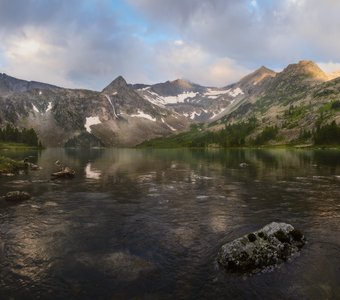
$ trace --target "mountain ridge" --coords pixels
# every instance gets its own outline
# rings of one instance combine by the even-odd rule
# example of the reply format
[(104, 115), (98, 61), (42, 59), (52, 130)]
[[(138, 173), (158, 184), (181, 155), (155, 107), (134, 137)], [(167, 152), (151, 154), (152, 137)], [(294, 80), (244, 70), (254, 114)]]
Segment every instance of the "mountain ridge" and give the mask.
[(12, 92), (23, 92), (28, 91), (34, 89), (43, 89), (41, 90), (55, 88), (57, 89), (61, 87), (41, 82), (35, 81), (29, 81), (21, 79), (16, 78), (8, 75), (5, 73), (0, 73), (0, 95), (8, 94)]
[[(82, 145), (91, 140), (106, 146), (134, 146), (147, 140), (169, 136), (189, 129), (190, 124), (204, 122), (203, 130), (218, 131), (226, 124), (245, 122), (254, 117), (261, 121), (247, 138), (252, 138), (267, 126), (276, 126), (283, 142), (290, 142), (298, 136), (301, 128), (311, 131), (317, 122), (324, 125), (328, 121), (340, 122), (340, 117), (337, 109), (329, 109), (329, 103), (339, 96), (340, 78), (329, 80), (329, 76), (312, 61), (303, 60), (297, 63), (289, 65), (279, 73), (262, 66), (234, 83), (221, 88), (207, 87), (182, 79), (178, 79), (152, 85), (142, 84), (129, 84), (122, 76), (118, 76), (99, 92), (82, 89), (67, 89), (43, 83), (18, 79), (4, 74), (0, 74), (0, 127), (9, 124), (23, 128), (34, 128), (45, 146)], [(320, 111), (327, 109), (328, 119), (320, 120)]]

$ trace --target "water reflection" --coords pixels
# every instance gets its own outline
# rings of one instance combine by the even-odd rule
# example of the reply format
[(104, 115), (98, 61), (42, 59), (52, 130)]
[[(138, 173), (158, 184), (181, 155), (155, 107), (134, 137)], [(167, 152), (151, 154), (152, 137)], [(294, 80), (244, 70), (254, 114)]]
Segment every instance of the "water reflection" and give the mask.
[[(0, 194), (15, 189), (25, 189), (34, 196), (31, 200), (16, 206), (9, 206), (5, 203), (0, 203), (0, 286), (4, 297), (27, 298), (44, 298), (111, 299), (144, 298), (167, 299), (232, 298), (236, 299), (253, 298), (280, 299), (306, 298), (310, 299), (331, 298), (340, 293), (338, 285), (340, 256), (339, 232), (340, 210), (340, 151), (264, 150), (228, 150), (215, 151), (110, 149), (85, 151), (57, 149), (48, 149), (38, 153), (29, 153), (44, 170), (20, 175), (14, 178), (0, 178)], [(299, 259), (272, 274), (258, 276), (245, 280), (231, 276), (216, 267), (215, 258), (220, 245), (249, 231), (260, 227), (271, 221), (284, 221), (292, 223), (306, 232), (309, 243)], [(56, 159), (77, 170), (76, 179), (68, 181), (49, 181), (50, 175), (55, 170)], [(8, 153), (14, 157), (27, 157), (27, 153)], [(246, 169), (239, 166), (244, 161), (249, 165)]]
[(86, 178), (91, 179), (96, 179), (96, 180), (100, 179), (101, 175), (101, 172), (97, 170), (92, 168), (91, 163), (88, 163), (85, 168), (85, 174)]

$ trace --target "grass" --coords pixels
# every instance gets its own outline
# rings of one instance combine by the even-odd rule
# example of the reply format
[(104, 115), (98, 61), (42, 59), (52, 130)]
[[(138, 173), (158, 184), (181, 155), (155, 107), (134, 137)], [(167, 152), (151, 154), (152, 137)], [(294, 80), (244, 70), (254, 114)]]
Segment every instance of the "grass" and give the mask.
[(21, 143), (5, 142), (1, 142), (0, 140), (0, 149), (34, 149), (38, 148), (34, 146), (30, 146), (26, 144)]
[(16, 173), (20, 170), (26, 169), (26, 167), (23, 161), (18, 161), (2, 156), (0, 156), (0, 174), (9, 173)]

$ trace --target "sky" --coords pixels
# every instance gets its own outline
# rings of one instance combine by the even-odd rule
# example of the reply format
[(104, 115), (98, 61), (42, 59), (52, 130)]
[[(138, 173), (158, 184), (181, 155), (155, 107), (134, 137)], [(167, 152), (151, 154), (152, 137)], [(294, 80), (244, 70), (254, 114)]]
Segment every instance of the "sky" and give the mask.
[(0, 0), (0, 72), (23, 79), (40, 81), (71, 88), (83, 88), (101, 90), (116, 77), (121, 75), (130, 83), (145, 83), (150, 84), (180, 78), (204, 85), (221, 87), (237, 81), (243, 76), (263, 65), (278, 71), (287, 65), (303, 59), (309, 59), (318, 63), (321, 68), (328, 72), (340, 70), (340, 0), (121, 0)]

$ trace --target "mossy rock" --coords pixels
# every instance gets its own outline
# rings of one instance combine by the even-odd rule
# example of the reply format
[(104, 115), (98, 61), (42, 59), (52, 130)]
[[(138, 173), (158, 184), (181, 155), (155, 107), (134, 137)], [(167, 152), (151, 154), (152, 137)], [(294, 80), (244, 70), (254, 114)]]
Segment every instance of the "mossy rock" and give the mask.
[(256, 240), (257, 239), (255, 234), (254, 233), (250, 233), (249, 235), (248, 233), (248, 240), (251, 242), (255, 242)]
[(300, 251), (305, 242), (304, 236), (300, 231), (295, 229), (292, 225), (284, 223), (278, 223), (274, 222), (265, 226), (259, 230), (248, 234), (222, 246), (218, 254), (217, 262), (229, 271), (239, 273), (240, 275), (256, 273), (262, 271), (271, 271), (277, 266), (283, 263)]
[(294, 240), (295, 241), (300, 241), (302, 240), (304, 236), (300, 230), (295, 229), (289, 232), (289, 233), (292, 237)]
[(289, 236), (284, 232), (281, 230), (280, 230), (276, 232), (274, 236), (281, 242), (284, 243), (288, 243), (290, 240)]

